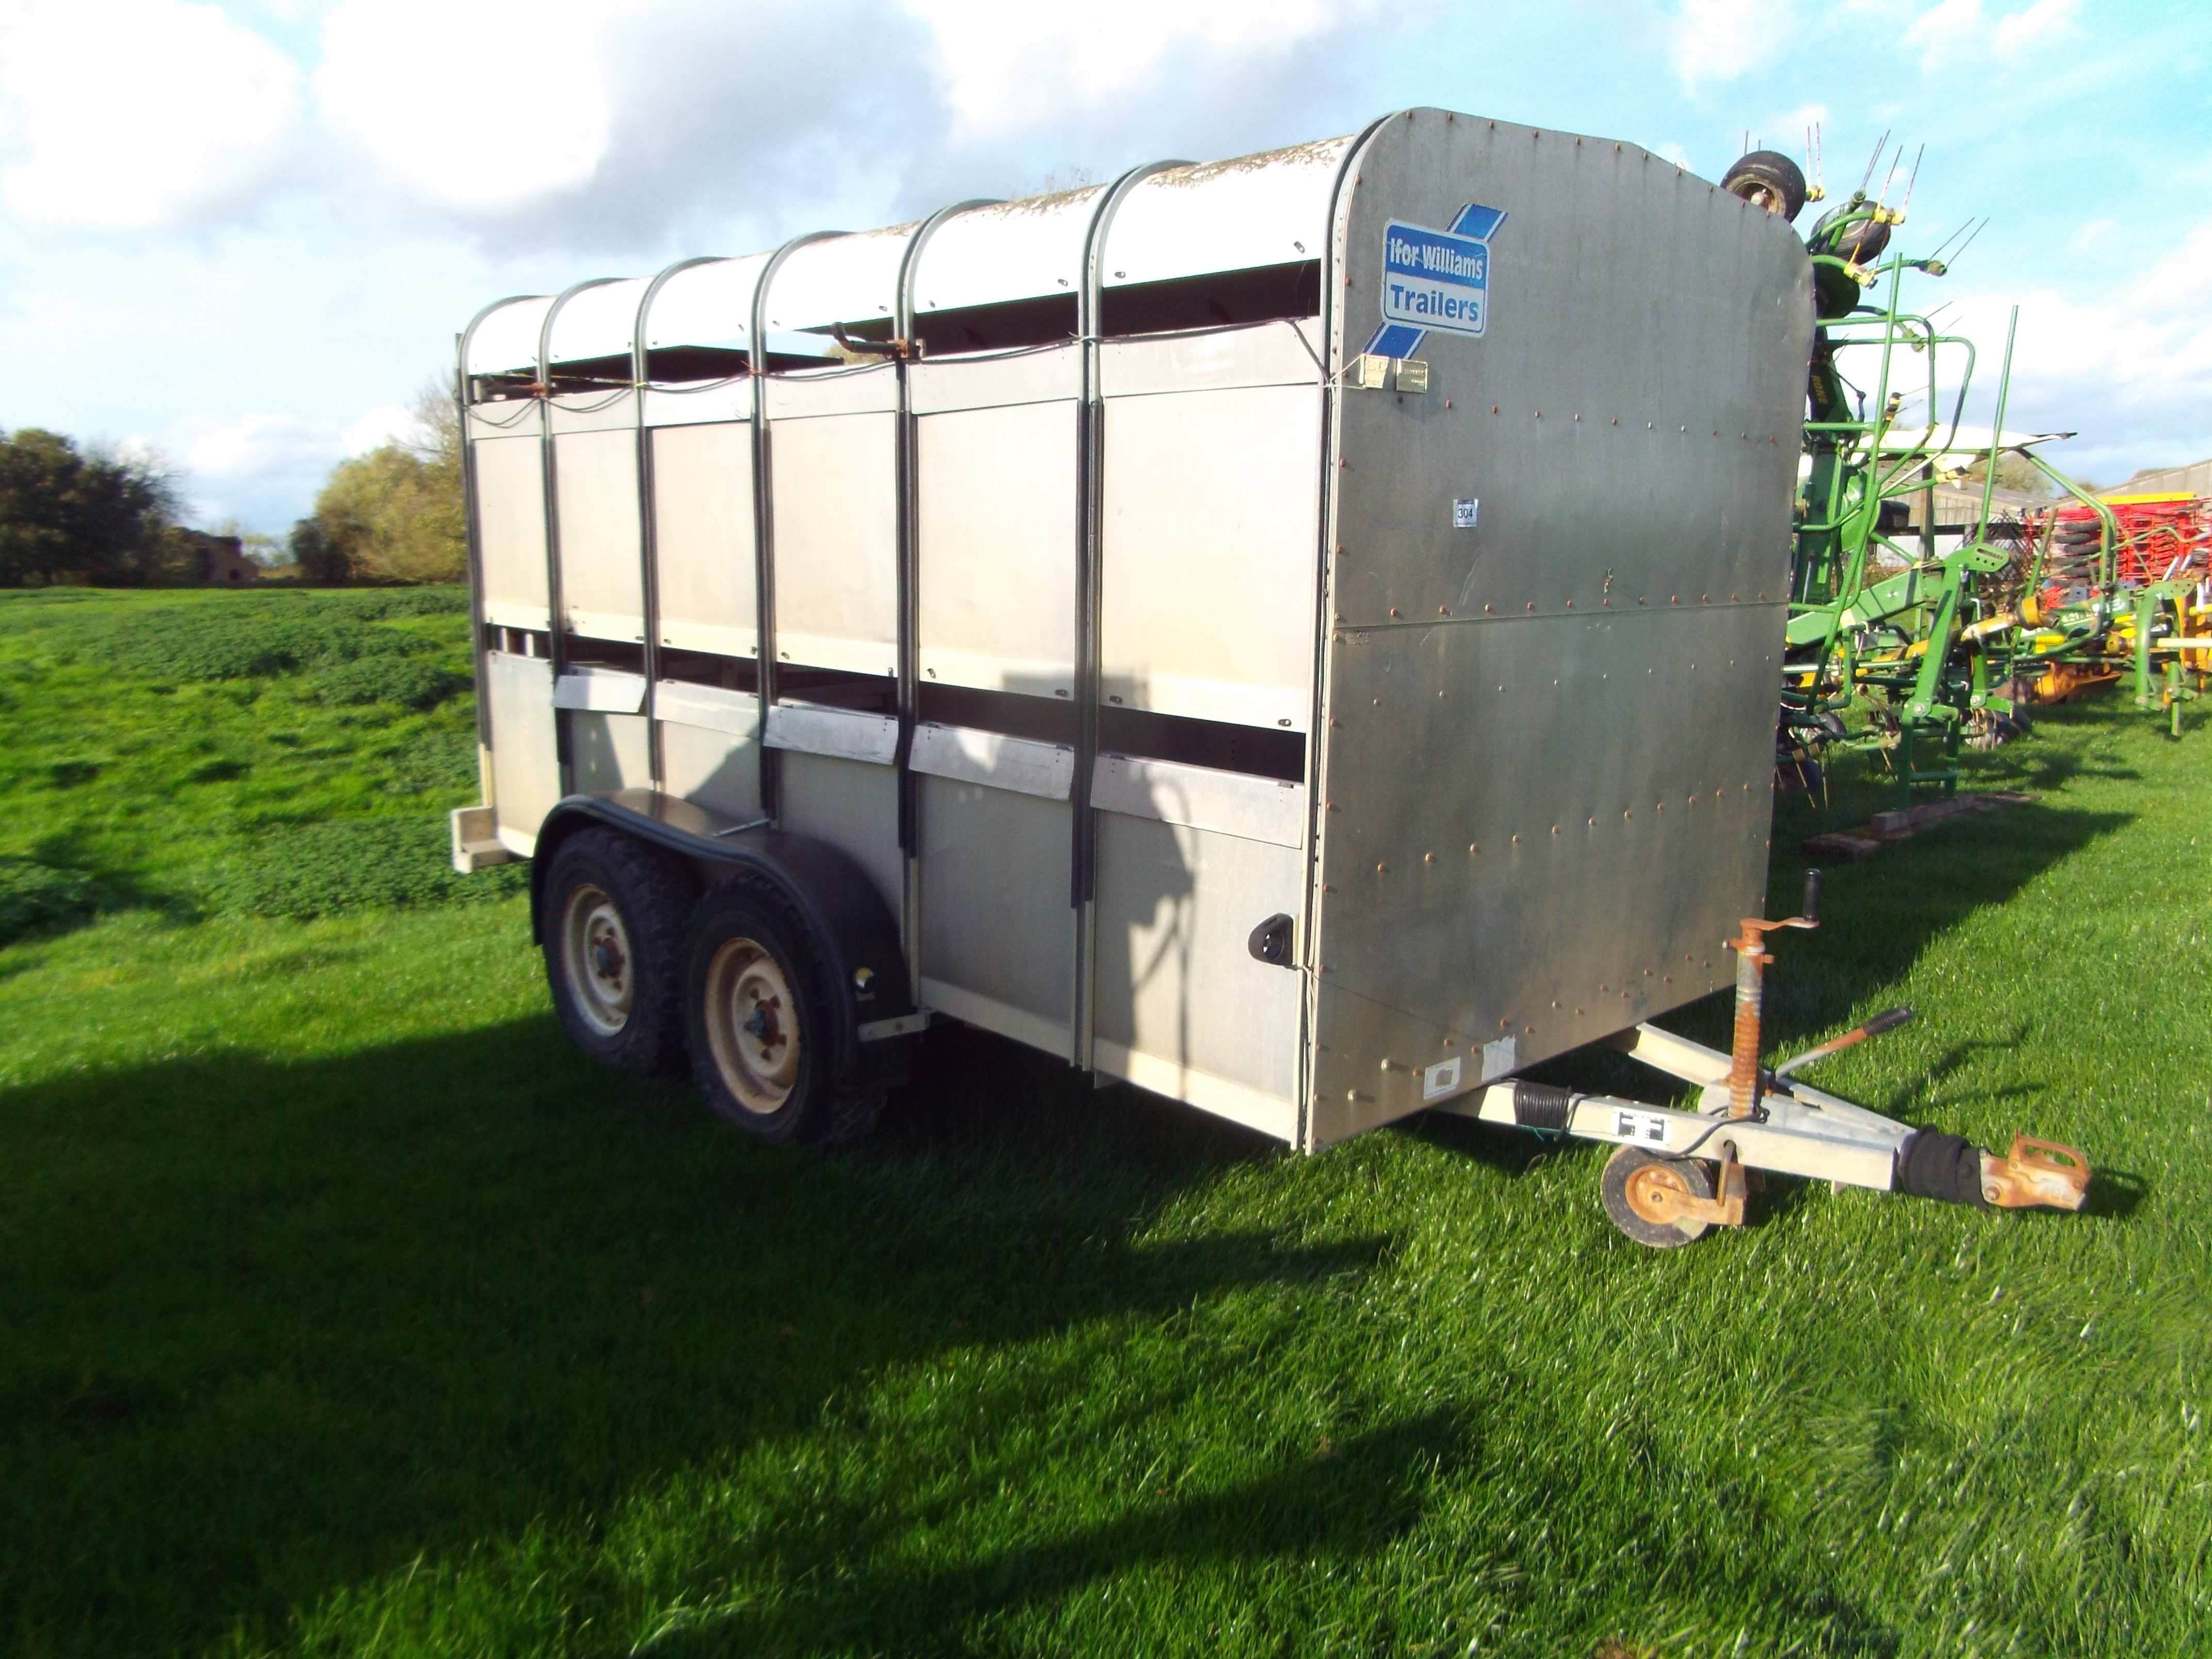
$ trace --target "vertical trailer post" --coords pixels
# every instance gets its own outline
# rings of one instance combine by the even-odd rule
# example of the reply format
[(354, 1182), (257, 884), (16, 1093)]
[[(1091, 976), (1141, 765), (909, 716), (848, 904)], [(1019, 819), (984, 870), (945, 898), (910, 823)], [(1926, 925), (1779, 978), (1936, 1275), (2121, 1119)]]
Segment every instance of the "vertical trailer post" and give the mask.
[(719, 256), (698, 256), (678, 261), (659, 272), (641, 294), (632, 327), (632, 386), (635, 404), (644, 633), (643, 670), (647, 683), (644, 711), (647, 724), (649, 775), (654, 789), (665, 788), (666, 777), (660, 724), (656, 716), (656, 702), (661, 675), (660, 614), (658, 549), (658, 512), (652, 437), (647, 417), (647, 394), (650, 367), (646, 331), (652, 304), (667, 282), (684, 270), (717, 261)]
[(470, 595), (472, 665), (477, 692), (476, 712), (481, 805), (496, 812), (495, 775), (489, 760), (494, 737), (488, 694), (489, 656), (484, 614), (485, 588), (481, 554), (483, 541), (475, 452), (470, 429), (473, 399), (468, 365), (470, 347), (478, 326), (490, 313), (534, 296), (512, 295), (481, 308), (456, 337), (453, 391), (463, 491), (467, 576)]
[[(542, 449), (542, 475), (544, 505), (549, 610), (549, 658), (556, 686), (569, 663), (561, 554), (556, 451), (551, 423), (553, 386), (550, 355), (552, 331), (562, 307), (579, 293), (612, 283), (617, 279), (604, 276), (577, 283), (557, 295), (541, 322), (537, 369), (537, 397)], [(556, 706), (552, 717), (561, 793), (565, 795), (575, 790), (574, 756), (570, 725)]]
[(1091, 800), (1098, 751), (1100, 551), (1103, 536), (1103, 399), (1100, 377), (1104, 248), (1115, 214), (1131, 190), (1148, 177), (1189, 163), (1170, 158), (1136, 166), (1121, 174), (1101, 197), (1085, 231), (1077, 320), (1081, 354), (1078, 422), (1078, 527), (1074, 685), (1077, 720), (1074, 770), (1070, 795), (1071, 849), (1070, 902), (1076, 912), (1074, 990), (1071, 1062), (1086, 1072), (1093, 1070), (1097, 966), (1095, 951), (1097, 827)]
[(847, 234), (840, 231), (818, 231), (793, 237), (776, 248), (758, 276), (751, 299), (750, 341), (756, 531), (757, 693), (763, 738), (758, 752), (760, 811), (773, 821), (781, 815), (777, 754), (764, 741), (769, 712), (776, 698), (773, 487), (765, 384), (769, 368), (765, 335), (765, 301), (775, 276), (789, 256), (804, 246)]

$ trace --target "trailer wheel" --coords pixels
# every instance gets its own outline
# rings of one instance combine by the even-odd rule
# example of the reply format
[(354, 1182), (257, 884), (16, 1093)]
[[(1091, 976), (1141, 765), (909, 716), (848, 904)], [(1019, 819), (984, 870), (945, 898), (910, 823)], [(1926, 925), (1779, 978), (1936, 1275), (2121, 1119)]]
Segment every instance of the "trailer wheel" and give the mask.
[(594, 829), (562, 842), (545, 880), (544, 951), (551, 996), (565, 1032), (577, 1047), (625, 1072), (646, 1077), (680, 1070), (683, 1063), (682, 947), (684, 921), (695, 890), (681, 864), (617, 832)]
[(1615, 1150), (1604, 1168), (1600, 1189), (1606, 1215), (1620, 1231), (1637, 1243), (1655, 1249), (1674, 1248), (1694, 1241), (1708, 1231), (1708, 1223), (1680, 1215), (1680, 1198), (1712, 1199), (1716, 1190), (1706, 1165), (1687, 1158), (1663, 1158), (1638, 1147), (1623, 1145)]
[(838, 1146), (860, 1139), (872, 1127), (882, 1105), (882, 1094), (839, 1088), (835, 1074), (833, 976), (827, 955), (806, 919), (772, 883), (742, 872), (709, 890), (693, 917), (688, 957), (686, 1009), (690, 1051), (697, 1085), (713, 1109), (761, 1139)]
[(1720, 183), (1723, 189), (1789, 221), (1796, 220), (1808, 199), (1808, 186), (1801, 169), (1791, 157), (1778, 152), (1761, 149), (1747, 153), (1729, 168)]

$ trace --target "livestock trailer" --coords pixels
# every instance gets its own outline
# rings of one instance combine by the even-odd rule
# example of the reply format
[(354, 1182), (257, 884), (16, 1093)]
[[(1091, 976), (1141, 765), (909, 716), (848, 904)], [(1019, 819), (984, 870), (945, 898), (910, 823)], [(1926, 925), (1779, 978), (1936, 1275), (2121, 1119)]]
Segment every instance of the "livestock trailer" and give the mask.
[[(1418, 108), (1338, 138), (1213, 164), (1155, 163), (1102, 184), (1015, 202), (961, 202), (921, 220), (488, 306), (460, 341), (484, 805), (454, 815), (456, 864), (532, 859), (533, 919), (563, 1025), (585, 1048), (642, 1072), (690, 1063), (710, 1103), (763, 1136), (838, 1140), (863, 1130), (931, 1018), (963, 1021), (1311, 1151), (1431, 1106), (1620, 1142), (1607, 1205), (1631, 1233), (1671, 1243), (1741, 1215), (1744, 1166), (1987, 1202), (2057, 1194), (2086, 1170), (2036, 1152), (2008, 1160), (1909, 1129), (1756, 1069), (1757, 934), (1748, 933), (1753, 1072), (1648, 1026), (1650, 1018), (1743, 977), (1724, 943), (1764, 912), (1777, 698), (1813, 308), (1808, 254), (1784, 220), (1632, 145)], [(1705, 1085), (1706, 1109), (1668, 1110), (1515, 1081), (1525, 1067), (1604, 1038)]]

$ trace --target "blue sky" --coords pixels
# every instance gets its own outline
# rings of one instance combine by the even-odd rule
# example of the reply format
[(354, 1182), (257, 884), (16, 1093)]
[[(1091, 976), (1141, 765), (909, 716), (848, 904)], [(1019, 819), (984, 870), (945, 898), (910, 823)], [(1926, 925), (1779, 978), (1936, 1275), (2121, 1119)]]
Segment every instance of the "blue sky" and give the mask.
[(2052, 459), (2100, 482), (2212, 451), (2212, 10), (2195, 5), (2051, 0), (1571, 0), (1551, 6), (1358, 0), (1129, 0), (1091, 9), (921, 0), (0, 0), (0, 428), (34, 425), (157, 449), (182, 468), (195, 515), (281, 533), (335, 462), (395, 431), (410, 396), (450, 362), (452, 334), (488, 298), (653, 269), (686, 253), (749, 252), (801, 228), (879, 225), (960, 197), (1018, 192), (1167, 155), (1209, 159), (1351, 130), (1384, 109), (1422, 103), (1644, 143), (1716, 179), (1752, 136), (1795, 151), (1818, 120), (1831, 191), (1847, 191), (1882, 132), (1926, 152), (1903, 238), (1925, 248), (1973, 216), (1991, 223), (1929, 299), (1995, 352), (2012, 304), (2022, 307), (2012, 426), (2079, 431)]

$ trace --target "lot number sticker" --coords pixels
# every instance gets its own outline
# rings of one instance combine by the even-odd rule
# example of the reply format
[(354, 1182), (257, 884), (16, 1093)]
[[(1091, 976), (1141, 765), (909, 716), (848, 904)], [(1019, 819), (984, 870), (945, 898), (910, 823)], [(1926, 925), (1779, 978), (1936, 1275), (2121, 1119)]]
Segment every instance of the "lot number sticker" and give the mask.
[(1635, 1143), (1664, 1146), (1667, 1139), (1668, 1118), (1662, 1114), (1623, 1109), (1616, 1110), (1616, 1121), (1613, 1133), (1615, 1139)]

